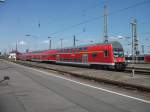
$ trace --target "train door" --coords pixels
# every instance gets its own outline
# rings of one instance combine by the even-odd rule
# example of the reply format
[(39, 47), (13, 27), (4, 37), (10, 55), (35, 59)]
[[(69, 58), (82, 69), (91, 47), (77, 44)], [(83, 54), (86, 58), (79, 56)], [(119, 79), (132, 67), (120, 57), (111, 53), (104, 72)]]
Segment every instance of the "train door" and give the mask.
[(60, 61), (60, 57), (57, 53), (56, 58), (57, 59), (55, 60)]
[(84, 63), (88, 63), (88, 54), (83, 54), (82, 57), (82, 62)]

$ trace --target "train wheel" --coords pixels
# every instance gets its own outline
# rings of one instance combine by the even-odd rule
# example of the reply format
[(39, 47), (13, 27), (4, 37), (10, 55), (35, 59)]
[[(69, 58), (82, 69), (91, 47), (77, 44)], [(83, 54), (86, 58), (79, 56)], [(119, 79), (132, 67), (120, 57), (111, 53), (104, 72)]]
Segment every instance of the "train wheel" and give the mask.
[(115, 66), (115, 70), (118, 71), (124, 71), (125, 69), (125, 64), (119, 63), (118, 62)]

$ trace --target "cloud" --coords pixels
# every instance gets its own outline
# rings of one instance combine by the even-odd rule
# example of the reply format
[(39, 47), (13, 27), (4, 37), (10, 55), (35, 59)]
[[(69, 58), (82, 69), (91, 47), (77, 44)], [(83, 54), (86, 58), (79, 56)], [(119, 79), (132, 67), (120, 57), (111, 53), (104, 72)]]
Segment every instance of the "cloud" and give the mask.
[(19, 45), (25, 45), (28, 44), (24, 41), (21, 41), (20, 40)]
[(120, 35), (116, 37), (119, 39), (124, 39), (125, 37)]
[(116, 40), (121, 39), (119, 40), (124, 39), (125, 39), (125, 37), (120, 35), (119, 36), (111, 37), (108, 38), (112, 40)]
[(49, 44), (49, 40), (45, 40), (41, 43)]

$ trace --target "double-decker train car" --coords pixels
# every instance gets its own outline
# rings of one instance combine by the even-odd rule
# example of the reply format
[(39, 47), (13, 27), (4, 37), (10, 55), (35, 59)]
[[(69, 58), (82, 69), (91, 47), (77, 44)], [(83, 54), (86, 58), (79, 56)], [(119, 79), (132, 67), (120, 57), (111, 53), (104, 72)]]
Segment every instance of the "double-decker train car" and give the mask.
[(41, 61), (49, 61), (57, 63), (76, 64), (88, 65), (88, 66), (92, 65), (93, 66), (97, 66), (97, 65), (101, 66), (105, 68), (113, 68), (116, 70), (124, 70), (126, 66), (125, 65), (124, 51), (122, 45), (118, 42), (116, 41), (105, 44), (99, 44), (101, 43), (89, 45), (84, 46), (70, 47), (59, 49), (50, 50), (37, 52), (23, 53), (25, 54), (20, 55), (18, 59), (22, 60)]
[(48, 51), (43, 51), (40, 56), (40, 59), (39, 60), (43, 61), (56, 62), (56, 55), (58, 52), (58, 50), (46, 50)]

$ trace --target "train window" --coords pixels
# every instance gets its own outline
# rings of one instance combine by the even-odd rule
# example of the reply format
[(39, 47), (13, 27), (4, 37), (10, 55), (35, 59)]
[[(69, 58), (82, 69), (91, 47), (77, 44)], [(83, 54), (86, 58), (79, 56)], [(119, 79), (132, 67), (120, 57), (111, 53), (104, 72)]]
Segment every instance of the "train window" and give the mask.
[(72, 53), (75, 53), (75, 49), (72, 49)]
[(105, 50), (104, 52), (104, 56), (107, 57), (109, 56), (109, 54), (108, 50)]
[(78, 48), (76, 48), (75, 47), (74, 52), (78, 52)]
[(72, 59), (70, 57), (70, 62), (72, 62)]
[(82, 48), (79, 48), (79, 51), (82, 51)]
[(47, 58), (48, 56), (47, 55), (43, 55), (43, 58)]
[(81, 59), (78, 59), (78, 62), (81, 62)]
[(72, 52), (71, 51), (71, 49), (68, 49), (68, 53)]
[(85, 46), (84, 51), (87, 51), (87, 48)]
[(75, 63), (77, 61), (75, 57), (74, 60)]
[(54, 53), (53, 55), (54, 59), (56, 56)]
[(121, 50), (118, 54), (119, 57), (123, 57), (124, 56), (124, 52), (122, 51)]
[(69, 49), (66, 49), (66, 53), (70, 52), (69, 51)]
[(124, 54), (123, 49), (115, 48), (114, 49), (114, 57), (124, 57)]
[(118, 57), (118, 52), (114, 51), (114, 57)]
[(93, 54), (92, 52), (92, 56), (93, 58), (97, 57), (98, 53), (94, 52)]

